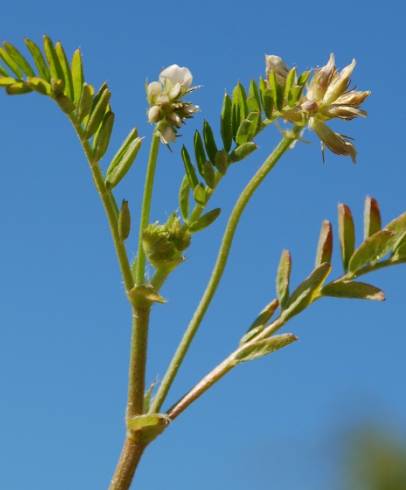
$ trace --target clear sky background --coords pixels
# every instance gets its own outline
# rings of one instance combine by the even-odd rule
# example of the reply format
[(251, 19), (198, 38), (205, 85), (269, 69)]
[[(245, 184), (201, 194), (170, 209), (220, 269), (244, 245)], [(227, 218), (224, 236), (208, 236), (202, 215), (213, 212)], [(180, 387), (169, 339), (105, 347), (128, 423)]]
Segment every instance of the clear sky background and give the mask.
[[(62, 42), (70, 53), (79, 45), (84, 52), (87, 80), (97, 85), (107, 79), (111, 87), (117, 120), (112, 147), (116, 147), (134, 124), (148, 140), (151, 130), (145, 119), (144, 80), (154, 80), (162, 68), (173, 63), (190, 67), (201, 89), (193, 97), (203, 110), (183, 131), (185, 143), (191, 140), (192, 131), (207, 117), (216, 127), (223, 92), (237, 82), (256, 78), (264, 71), (264, 54), (278, 54), (301, 70), (326, 63), (330, 51), (336, 54), (338, 66), (359, 60), (353, 79), (359, 89), (372, 89), (368, 119), (333, 126), (356, 138), (359, 163), (329, 154), (323, 165), (316, 137), (307, 133), (310, 145), (299, 144), (273, 172), (251, 202), (243, 218), (221, 287), (169, 398), (172, 402), (229, 352), (258, 311), (274, 296), (274, 275), (282, 247), (292, 249), (295, 281), (301, 280), (312, 268), (320, 224), (327, 217), (336, 224), (336, 203), (345, 202), (352, 206), (360, 234), (363, 202), (367, 193), (380, 200), (385, 222), (406, 210), (405, 130), (406, 126), (404, 32), (405, 7), (402, 2), (278, 2), (264, 1), (150, 2), (27, 2), (4, 2), (1, 11), (1, 37), (21, 46), (24, 35), (40, 42), (43, 32)], [(128, 357), (129, 314), (104, 216), (78, 143), (66, 119), (47, 99), (34, 95), (12, 98), (1, 94), (0, 291), (0, 490), (97, 490), (107, 488), (123, 439)], [(388, 299), (384, 304), (323, 299), (288, 325), (301, 341), (268, 358), (239, 367), (181, 417), (146, 453), (134, 487), (143, 490), (173, 489), (342, 490), (342, 453), (348, 432), (369, 419), (406, 435), (405, 348), (406, 267), (376, 273), (370, 280), (384, 289)], [(212, 202), (224, 212), (210, 232), (197, 235), (184, 263), (163, 288), (169, 304), (155, 308), (151, 331), (149, 381), (161, 376), (204, 288), (213, 264), (225, 221), (240, 190), (278, 139), (277, 129), (270, 128), (259, 137), (260, 151), (231, 170)], [(180, 141), (172, 154), (162, 149), (151, 216), (163, 221), (177, 205), (177, 190), (183, 171), (179, 157)], [(118, 188), (118, 196), (129, 199), (134, 216), (139, 207), (147, 150), (146, 144), (127, 182)], [(336, 274), (341, 270), (335, 253)], [(128, 242), (135, 251), (135, 236)]]

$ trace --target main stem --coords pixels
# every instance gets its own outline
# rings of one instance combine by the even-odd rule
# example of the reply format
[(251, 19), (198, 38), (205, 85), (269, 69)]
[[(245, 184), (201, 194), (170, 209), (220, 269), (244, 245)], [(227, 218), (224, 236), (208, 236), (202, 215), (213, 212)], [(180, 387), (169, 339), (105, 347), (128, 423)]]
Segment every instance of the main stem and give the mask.
[(280, 142), (251, 179), (240, 195), (230, 215), (215, 264), (209, 282), (198, 306), (173, 357), (152, 404), (150, 411), (155, 412), (159, 411), (165, 399), (183, 360), (207, 310), (215, 293), (225, 268), (233, 240), (241, 215), (250, 199), (255, 191), (268, 174), (273, 168), (281, 157), (298, 137), (300, 129), (296, 128), (293, 131), (286, 133)]
[[(139, 300), (132, 303), (133, 313), (132, 332), (129, 371), (128, 397), (126, 418), (130, 418), (142, 414), (144, 410), (144, 400), (149, 321), (151, 306), (147, 301)], [(152, 138), (145, 181), (140, 223), (139, 229), (137, 258), (135, 274), (135, 286), (141, 286), (145, 280), (145, 256), (142, 244), (142, 239), (145, 228), (149, 224), (153, 187), (160, 141), (159, 133), (155, 131)], [(141, 433), (132, 433), (128, 432), (124, 444), (109, 490), (129, 490), (136, 468), (145, 448), (144, 444), (141, 438)]]

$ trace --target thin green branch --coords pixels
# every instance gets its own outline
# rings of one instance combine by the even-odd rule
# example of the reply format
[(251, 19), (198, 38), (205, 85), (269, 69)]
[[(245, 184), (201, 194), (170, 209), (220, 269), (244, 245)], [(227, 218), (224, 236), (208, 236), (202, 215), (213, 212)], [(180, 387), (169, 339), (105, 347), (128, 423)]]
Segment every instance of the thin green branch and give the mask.
[(215, 265), (206, 289), (196, 310), (174, 355), (151, 406), (151, 412), (158, 412), (162, 405), (173, 382), (193, 339), (208, 308), (215, 293), (225, 268), (234, 237), (241, 215), (250, 199), (255, 191), (285, 152), (289, 149), (294, 141), (298, 139), (300, 132), (300, 128), (295, 128), (293, 131), (287, 132), (271, 154), (268, 157), (250, 181), (240, 195), (232, 211), (225, 230)]
[(103, 204), (108, 221), (121, 272), (127, 293), (130, 291), (134, 284), (131, 268), (126, 249), (124, 244), (119, 235), (116, 208), (114, 201), (114, 197), (105, 184), (98, 162), (93, 159), (92, 150), (87, 140), (83, 135), (80, 125), (75, 120), (72, 116), (68, 116), (78, 136), (80, 142), (89, 164), (96, 189)]
[(145, 264), (146, 260), (142, 242), (144, 230), (149, 223), (152, 198), (153, 185), (160, 142), (160, 137), (159, 132), (155, 131), (152, 138), (148, 162), (144, 188), (144, 192), (139, 229), (137, 254), (135, 276), (135, 281), (138, 286), (144, 283), (145, 275)]

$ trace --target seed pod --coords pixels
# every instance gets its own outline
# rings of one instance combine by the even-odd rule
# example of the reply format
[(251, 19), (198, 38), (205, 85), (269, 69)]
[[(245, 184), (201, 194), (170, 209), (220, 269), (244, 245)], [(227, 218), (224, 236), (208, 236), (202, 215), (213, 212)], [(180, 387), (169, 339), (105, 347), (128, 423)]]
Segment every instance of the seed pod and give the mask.
[(130, 233), (131, 225), (131, 217), (129, 208), (128, 201), (124, 200), (123, 199), (121, 208), (119, 213), (118, 226), (119, 234), (122, 241), (125, 241), (128, 237)]

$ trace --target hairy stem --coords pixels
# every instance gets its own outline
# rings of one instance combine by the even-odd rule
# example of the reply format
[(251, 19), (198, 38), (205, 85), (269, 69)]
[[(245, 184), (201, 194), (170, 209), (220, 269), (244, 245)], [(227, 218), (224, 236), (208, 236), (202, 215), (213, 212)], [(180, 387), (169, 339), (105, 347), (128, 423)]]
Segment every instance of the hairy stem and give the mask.
[(135, 472), (139, 462), (146, 447), (141, 442), (135, 438), (127, 437), (124, 443), (118, 464), (110, 485), (108, 490), (127, 490), (130, 488), (133, 478)]
[(152, 138), (149, 156), (145, 181), (140, 223), (139, 228), (138, 241), (137, 258), (135, 274), (135, 281), (138, 286), (144, 283), (145, 267), (145, 263), (146, 261), (142, 242), (144, 230), (149, 223), (153, 189), (153, 185), (160, 142), (159, 132), (155, 131)]
[(296, 127), (295, 130), (290, 132), (286, 133), (280, 142), (252, 178), (240, 195), (232, 211), (226, 227), (215, 265), (205, 291), (196, 310), (172, 359), (158, 391), (151, 406), (151, 412), (158, 412), (162, 405), (173, 382), (184, 358), (215, 293), (225, 268), (232, 243), (241, 215), (253, 194), (258, 187), (275, 165), (283, 154), (289, 149), (293, 142), (298, 138), (300, 130)]

